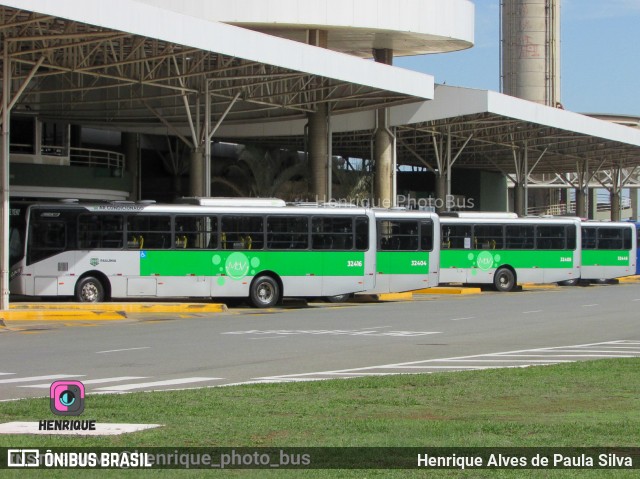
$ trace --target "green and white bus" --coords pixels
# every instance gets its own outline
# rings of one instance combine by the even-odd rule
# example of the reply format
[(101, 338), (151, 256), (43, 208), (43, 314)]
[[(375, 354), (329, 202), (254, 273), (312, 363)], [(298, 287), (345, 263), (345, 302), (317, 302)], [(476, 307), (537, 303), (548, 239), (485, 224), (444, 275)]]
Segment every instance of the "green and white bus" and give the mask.
[(388, 209), (373, 209), (376, 221), (377, 239), (376, 270), (375, 285), (370, 293), (385, 293), (415, 290), (437, 286), (439, 281), (439, 254), (440, 236), (439, 217), (433, 213), (410, 210)]
[(197, 297), (247, 297), (255, 307), (271, 307), (284, 297), (328, 297), (370, 290), (375, 286), (376, 225), (372, 210), (363, 208), (343, 208), (286, 206), (282, 200), (260, 199), (209, 199), (193, 200), (193, 204), (161, 205), (117, 202), (98, 204), (67, 203), (30, 205), (24, 217), (25, 234), (16, 234), (16, 243), (11, 246), (11, 293), (30, 296), (72, 296), (83, 302), (97, 302), (117, 298)]
[(440, 283), (493, 284), (498, 291), (510, 291), (519, 283), (552, 283), (580, 278), (581, 266), (581, 226), (578, 218), (556, 219), (532, 218), (518, 218), (512, 214), (472, 213), (461, 213), (456, 217), (441, 217)]
[(610, 222), (582, 221), (582, 260), (581, 279), (590, 281), (607, 280), (636, 274), (637, 248), (636, 228), (635, 224), (626, 222)]

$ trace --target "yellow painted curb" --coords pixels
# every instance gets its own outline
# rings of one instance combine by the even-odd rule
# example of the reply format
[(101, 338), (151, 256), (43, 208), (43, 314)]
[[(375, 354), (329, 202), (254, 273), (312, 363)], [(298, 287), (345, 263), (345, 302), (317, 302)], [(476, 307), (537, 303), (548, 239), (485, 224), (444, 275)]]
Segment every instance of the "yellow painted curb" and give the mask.
[(64, 310), (81, 312), (88, 311), (92, 311), (101, 313), (108, 312), (147, 313), (199, 313), (223, 312), (227, 311), (227, 305), (218, 303), (135, 303), (130, 303), (21, 303), (14, 303), (10, 305), (11, 311), (16, 311), (20, 310), (29, 311), (49, 311)]
[(554, 283), (541, 284), (535, 283), (525, 283), (521, 285), (523, 289), (550, 289), (559, 288), (558, 284)]
[(620, 277), (616, 279), (620, 282), (630, 282), (628, 283), (640, 282), (640, 276), (638, 275), (633, 275), (635, 276), (632, 276)]
[(10, 311), (0, 311), (0, 318), (6, 321), (93, 321), (116, 320), (122, 320), (127, 318), (124, 312), (108, 311), (68, 310), (10, 310)]
[(413, 296), (412, 292), (404, 292), (402, 293), (391, 293), (369, 294), (356, 294), (354, 298), (357, 301), (361, 301), (365, 302), (372, 301), (405, 301), (412, 300)]
[(482, 293), (481, 288), (470, 287), (466, 288), (456, 287), (432, 287), (413, 291), (414, 294), (478, 294)]

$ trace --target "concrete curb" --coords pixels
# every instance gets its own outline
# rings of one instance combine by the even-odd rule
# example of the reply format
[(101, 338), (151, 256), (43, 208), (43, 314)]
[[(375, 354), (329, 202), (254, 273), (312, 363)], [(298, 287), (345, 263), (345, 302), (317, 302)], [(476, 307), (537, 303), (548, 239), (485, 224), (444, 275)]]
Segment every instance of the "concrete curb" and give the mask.
[(482, 292), (481, 288), (469, 287), (432, 287), (413, 291), (412, 294), (441, 294), (460, 295), (477, 294), (481, 294)]
[(409, 301), (413, 299), (413, 292), (405, 292), (401, 293), (391, 293), (369, 294), (356, 294), (354, 298), (354, 302), (376, 302)]
[(528, 290), (537, 289), (554, 289), (559, 288), (559, 285), (555, 283), (540, 284), (538, 283), (525, 283), (520, 286), (524, 289), (530, 289)]
[(10, 311), (4, 311), (0, 312), (0, 317), (5, 321), (114, 321), (127, 319), (125, 312), (109, 311), (94, 311), (72, 310), (12, 310)]
[(15, 303), (10, 305), (10, 311), (0, 311), (0, 327), (6, 327), (6, 321), (115, 321), (129, 319), (129, 314), (197, 313), (219, 313), (227, 311), (227, 305), (218, 303), (212, 304), (206, 303), (82, 303)]
[(635, 275), (631, 276), (628, 276), (617, 278), (618, 281), (622, 283), (635, 283), (640, 282), (640, 275)]

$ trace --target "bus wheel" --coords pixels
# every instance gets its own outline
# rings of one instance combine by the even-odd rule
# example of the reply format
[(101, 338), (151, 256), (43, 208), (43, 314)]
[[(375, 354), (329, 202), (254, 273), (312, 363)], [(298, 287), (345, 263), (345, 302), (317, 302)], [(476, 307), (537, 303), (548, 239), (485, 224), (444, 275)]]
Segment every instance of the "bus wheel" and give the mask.
[(325, 297), (324, 298), (325, 301), (331, 303), (342, 303), (347, 301), (351, 298), (352, 294), (346, 293), (348, 294), (343, 294)]
[(573, 279), (562, 281), (558, 283), (559, 285), (564, 286), (574, 286), (578, 285), (579, 281), (579, 279), (577, 278), (573, 278)]
[(280, 298), (280, 289), (277, 281), (273, 278), (269, 276), (260, 276), (253, 280), (250, 289), (250, 296), (249, 298), (251, 303), (254, 307), (261, 308), (273, 307), (277, 304)]
[(105, 292), (104, 287), (101, 281), (95, 277), (87, 276), (78, 281), (75, 290), (75, 297), (78, 302), (88, 302), (95, 303), (104, 301), (105, 297)]
[(502, 268), (497, 270), (494, 277), (494, 285), (496, 289), (501, 292), (510, 292), (514, 288), (515, 284), (515, 278), (514, 274), (510, 269), (506, 268)]

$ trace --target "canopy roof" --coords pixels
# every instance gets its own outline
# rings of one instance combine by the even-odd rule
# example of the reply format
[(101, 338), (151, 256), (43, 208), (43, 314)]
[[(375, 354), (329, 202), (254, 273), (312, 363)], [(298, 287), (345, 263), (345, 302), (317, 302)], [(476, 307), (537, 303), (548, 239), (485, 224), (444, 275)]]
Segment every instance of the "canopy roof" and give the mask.
[(196, 121), (206, 90), (212, 96), (211, 111), (213, 119), (222, 115), (231, 106), (227, 120), (242, 123), (256, 119), (300, 118), (315, 110), (318, 103), (329, 103), (333, 112), (346, 112), (433, 98), (434, 83), (431, 76), (367, 61), (347, 55), (208, 20), (180, 14), (131, 0), (111, 0), (107, 2), (89, 2), (82, 0), (2, 0), (0, 15), (3, 35), (7, 42), (12, 66), (12, 94), (16, 99), (13, 112), (31, 112), (48, 117), (63, 119), (83, 125), (105, 126), (123, 130), (159, 126), (166, 132), (169, 125), (176, 131)]

